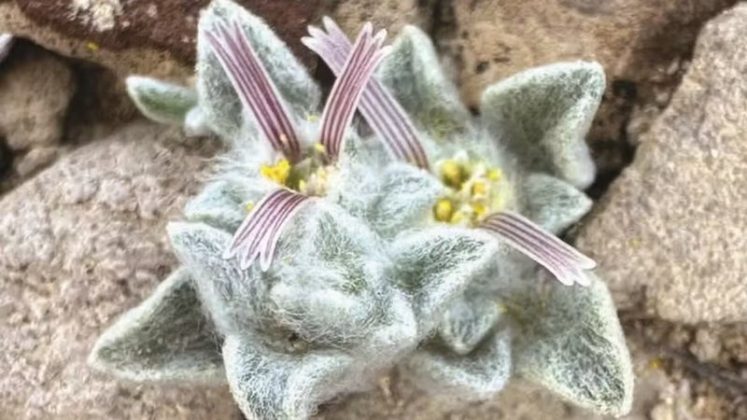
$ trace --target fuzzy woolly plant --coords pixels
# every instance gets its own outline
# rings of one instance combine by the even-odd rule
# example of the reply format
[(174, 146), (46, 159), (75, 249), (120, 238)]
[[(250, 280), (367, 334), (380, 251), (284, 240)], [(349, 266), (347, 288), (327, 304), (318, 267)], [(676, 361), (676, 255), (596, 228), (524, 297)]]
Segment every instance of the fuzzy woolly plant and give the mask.
[[(228, 0), (216, 0), (200, 15), (196, 92), (148, 79), (130, 79), (130, 93), (146, 115), (163, 122), (184, 123), (189, 114), (199, 115), (200, 127), (221, 137), (230, 149), (217, 166), (215, 178), (185, 208), (186, 221), (170, 224), (168, 233), (181, 265), (144, 303), (128, 312), (100, 337), (89, 359), (94, 367), (128, 380), (216, 383), (226, 379), (243, 413), (257, 419), (307, 418), (321, 402), (367, 387), (384, 371), (397, 365), (429, 391), (445, 391), (467, 398), (488, 398), (500, 390), (513, 373), (538, 382), (571, 401), (603, 413), (621, 414), (629, 410), (632, 387), (630, 359), (606, 285), (590, 272), (594, 262), (553, 236), (579, 219), (592, 204), (580, 190), (593, 179), (593, 167), (583, 140), (605, 83), (600, 67), (587, 63), (566, 63), (530, 70), (486, 90), (479, 122), (469, 114), (440, 70), (430, 39), (414, 27), (406, 28), (392, 47), (383, 47), (385, 34), (366, 25), (353, 42), (329, 19), (302, 40), (335, 72), (336, 80), (323, 108), (319, 88), (267, 24)], [(351, 126), (357, 109), (371, 133)]]

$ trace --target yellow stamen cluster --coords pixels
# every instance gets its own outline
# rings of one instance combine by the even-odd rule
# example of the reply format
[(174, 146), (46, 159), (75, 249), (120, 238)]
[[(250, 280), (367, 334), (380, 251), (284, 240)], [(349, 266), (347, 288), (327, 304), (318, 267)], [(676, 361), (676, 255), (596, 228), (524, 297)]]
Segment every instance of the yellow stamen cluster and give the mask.
[(286, 159), (281, 159), (273, 165), (261, 165), (260, 170), (261, 175), (270, 180), (282, 185), (286, 185), (291, 173), (291, 166), (290, 162)]
[(323, 144), (317, 143), (309, 148), (307, 158), (295, 163), (291, 163), (288, 159), (282, 158), (272, 164), (263, 164), (260, 168), (260, 174), (265, 178), (278, 184), (299, 192), (305, 195), (316, 196), (321, 196), (326, 194), (328, 182), (335, 170), (334, 165), (326, 165), (326, 154)]
[(446, 196), (440, 198), (433, 207), (433, 217), (436, 221), (454, 224), (476, 225), (491, 213), (500, 210), (505, 204), (508, 192), (500, 168), (491, 167), (480, 161), (472, 161), (463, 156), (441, 162), (438, 166), (438, 175), (443, 183), (449, 188)]

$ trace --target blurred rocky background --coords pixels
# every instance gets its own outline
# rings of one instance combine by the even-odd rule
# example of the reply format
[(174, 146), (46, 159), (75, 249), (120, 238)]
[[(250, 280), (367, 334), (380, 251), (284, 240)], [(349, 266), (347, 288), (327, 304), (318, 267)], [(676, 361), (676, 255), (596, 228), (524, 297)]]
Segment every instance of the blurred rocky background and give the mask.
[[(244, 5), (267, 20), (323, 81), (330, 73), (298, 41), (307, 26), (330, 14), (351, 32), (368, 19), (394, 33), (406, 23), (418, 24), (432, 35), (466, 103), (475, 108), (482, 87), (523, 69), (560, 60), (593, 59), (604, 64), (609, 87), (588, 140), (600, 171), (589, 192), (597, 201), (593, 212), (569, 234), (580, 248), (597, 259), (614, 294), (635, 361), (637, 380), (636, 400), (629, 420), (747, 419), (747, 4), (728, 0), (287, 0), (242, 0)], [(143, 122), (124, 94), (122, 78), (135, 72), (189, 84), (192, 73), (197, 15), (207, 0), (0, 0), (0, 31), (17, 36), (0, 70), (0, 419), (240, 419), (227, 390), (124, 385), (89, 371), (84, 360), (98, 332), (147, 294), (175, 264), (163, 228), (168, 220), (179, 218), (183, 201), (198, 189), (219, 146), (207, 139), (185, 139), (178, 130)], [(394, 372), (373, 391), (324, 406), (319, 419), (598, 419), (526, 384), (515, 383), (494, 401), (467, 405), (449, 399), (425, 397)]]

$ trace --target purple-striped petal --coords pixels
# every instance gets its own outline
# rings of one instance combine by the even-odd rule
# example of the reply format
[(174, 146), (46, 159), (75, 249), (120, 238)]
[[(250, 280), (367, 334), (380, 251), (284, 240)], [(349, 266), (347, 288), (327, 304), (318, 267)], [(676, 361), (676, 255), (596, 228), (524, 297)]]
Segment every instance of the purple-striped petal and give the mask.
[(277, 243), (283, 228), (286, 224), (305, 203), (311, 198), (286, 189), (277, 189), (263, 197), (260, 201), (252, 210), (236, 232), (229, 247), (224, 254), (225, 259), (237, 257), (241, 269), (247, 269), (258, 259), (263, 272), (270, 267)]
[(592, 269), (597, 266), (595, 262), (572, 247), (541, 228), (521, 215), (511, 212), (500, 212), (488, 216), (479, 227), (499, 235), (516, 249), (546, 268), (563, 284), (570, 285), (577, 283), (585, 286), (589, 285), (589, 280), (583, 271)]
[(368, 22), (359, 34), (351, 53), (343, 66), (333, 87), (322, 115), (321, 141), (331, 159), (336, 158), (339, 154), (346, 130), (351, 123), (356, 109), (364, 91), (377, 66), (383, 58), (387, 48), (382, 47), (386, 32), (382, 30), (375, 35), (372, 34), (372, 25)]
[(300, 156), (300, 146), (298, 138), (288, 113), (281, 100), (277, 90), (251, 44), (244, 34), (239, 24), (234, 22), (230, 27), (218, 24), (213, 29), (207, 33), (207, 39), (233, 85), (243, 105), (251, 111), (263, 133), (274, 149), (282, 153), (291, 161), (297, 161)]
[[(360, 102), (361, 111), (364, 117), (384, 143), (392, 155), (399, 159), (413, 163), (422, 168), (428, 168), (428, 160), (424, 149), (418, 138), (417, 133), (412, 122), (399, 104), (380, 82), (372, 78), (365, 89)], [(351, 54), (353, 47), (347, 37), (337, 25), (329, 18), (325, 17), (323, 22), (327, 33), (316, 27), (309, 27), (310, 37), (303, 37), (302, 42), (313, 51), (319, 55), (336, 75), (340, 75), (346, 62)]]

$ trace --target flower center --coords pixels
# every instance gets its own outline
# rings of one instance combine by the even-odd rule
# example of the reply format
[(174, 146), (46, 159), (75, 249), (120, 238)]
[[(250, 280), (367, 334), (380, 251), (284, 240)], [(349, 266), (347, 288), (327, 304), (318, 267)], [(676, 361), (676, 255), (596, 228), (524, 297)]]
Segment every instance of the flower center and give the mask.
[(306, 155), (307, 157), (296, 163), (291, 163), (287, 158), (281, 158), (274, 163), (261, 165), (260, 169), (260, 173), (263, 177), (283, 186), (307, 196), (323, 196), (326, 194), (330, 176), (336, 171), (336, 167), (327, 163), (324, 148), (321, 144), (317, 143), (312, 148)]
[(433, 207), (432, 217), (435, 221), (458, 225), (475, 226), (490, 214), (502, 210), (506, 205), (509, 193), (508, 184), (503, 178), (503, 173), (499, 167), (492, 166), (480, 160), (471, 160), (462, 155), (451, 159), (443, 160), (437, 164), (437, 174), (443, 183), (447, 187), (445, 195), (439, 198)]

